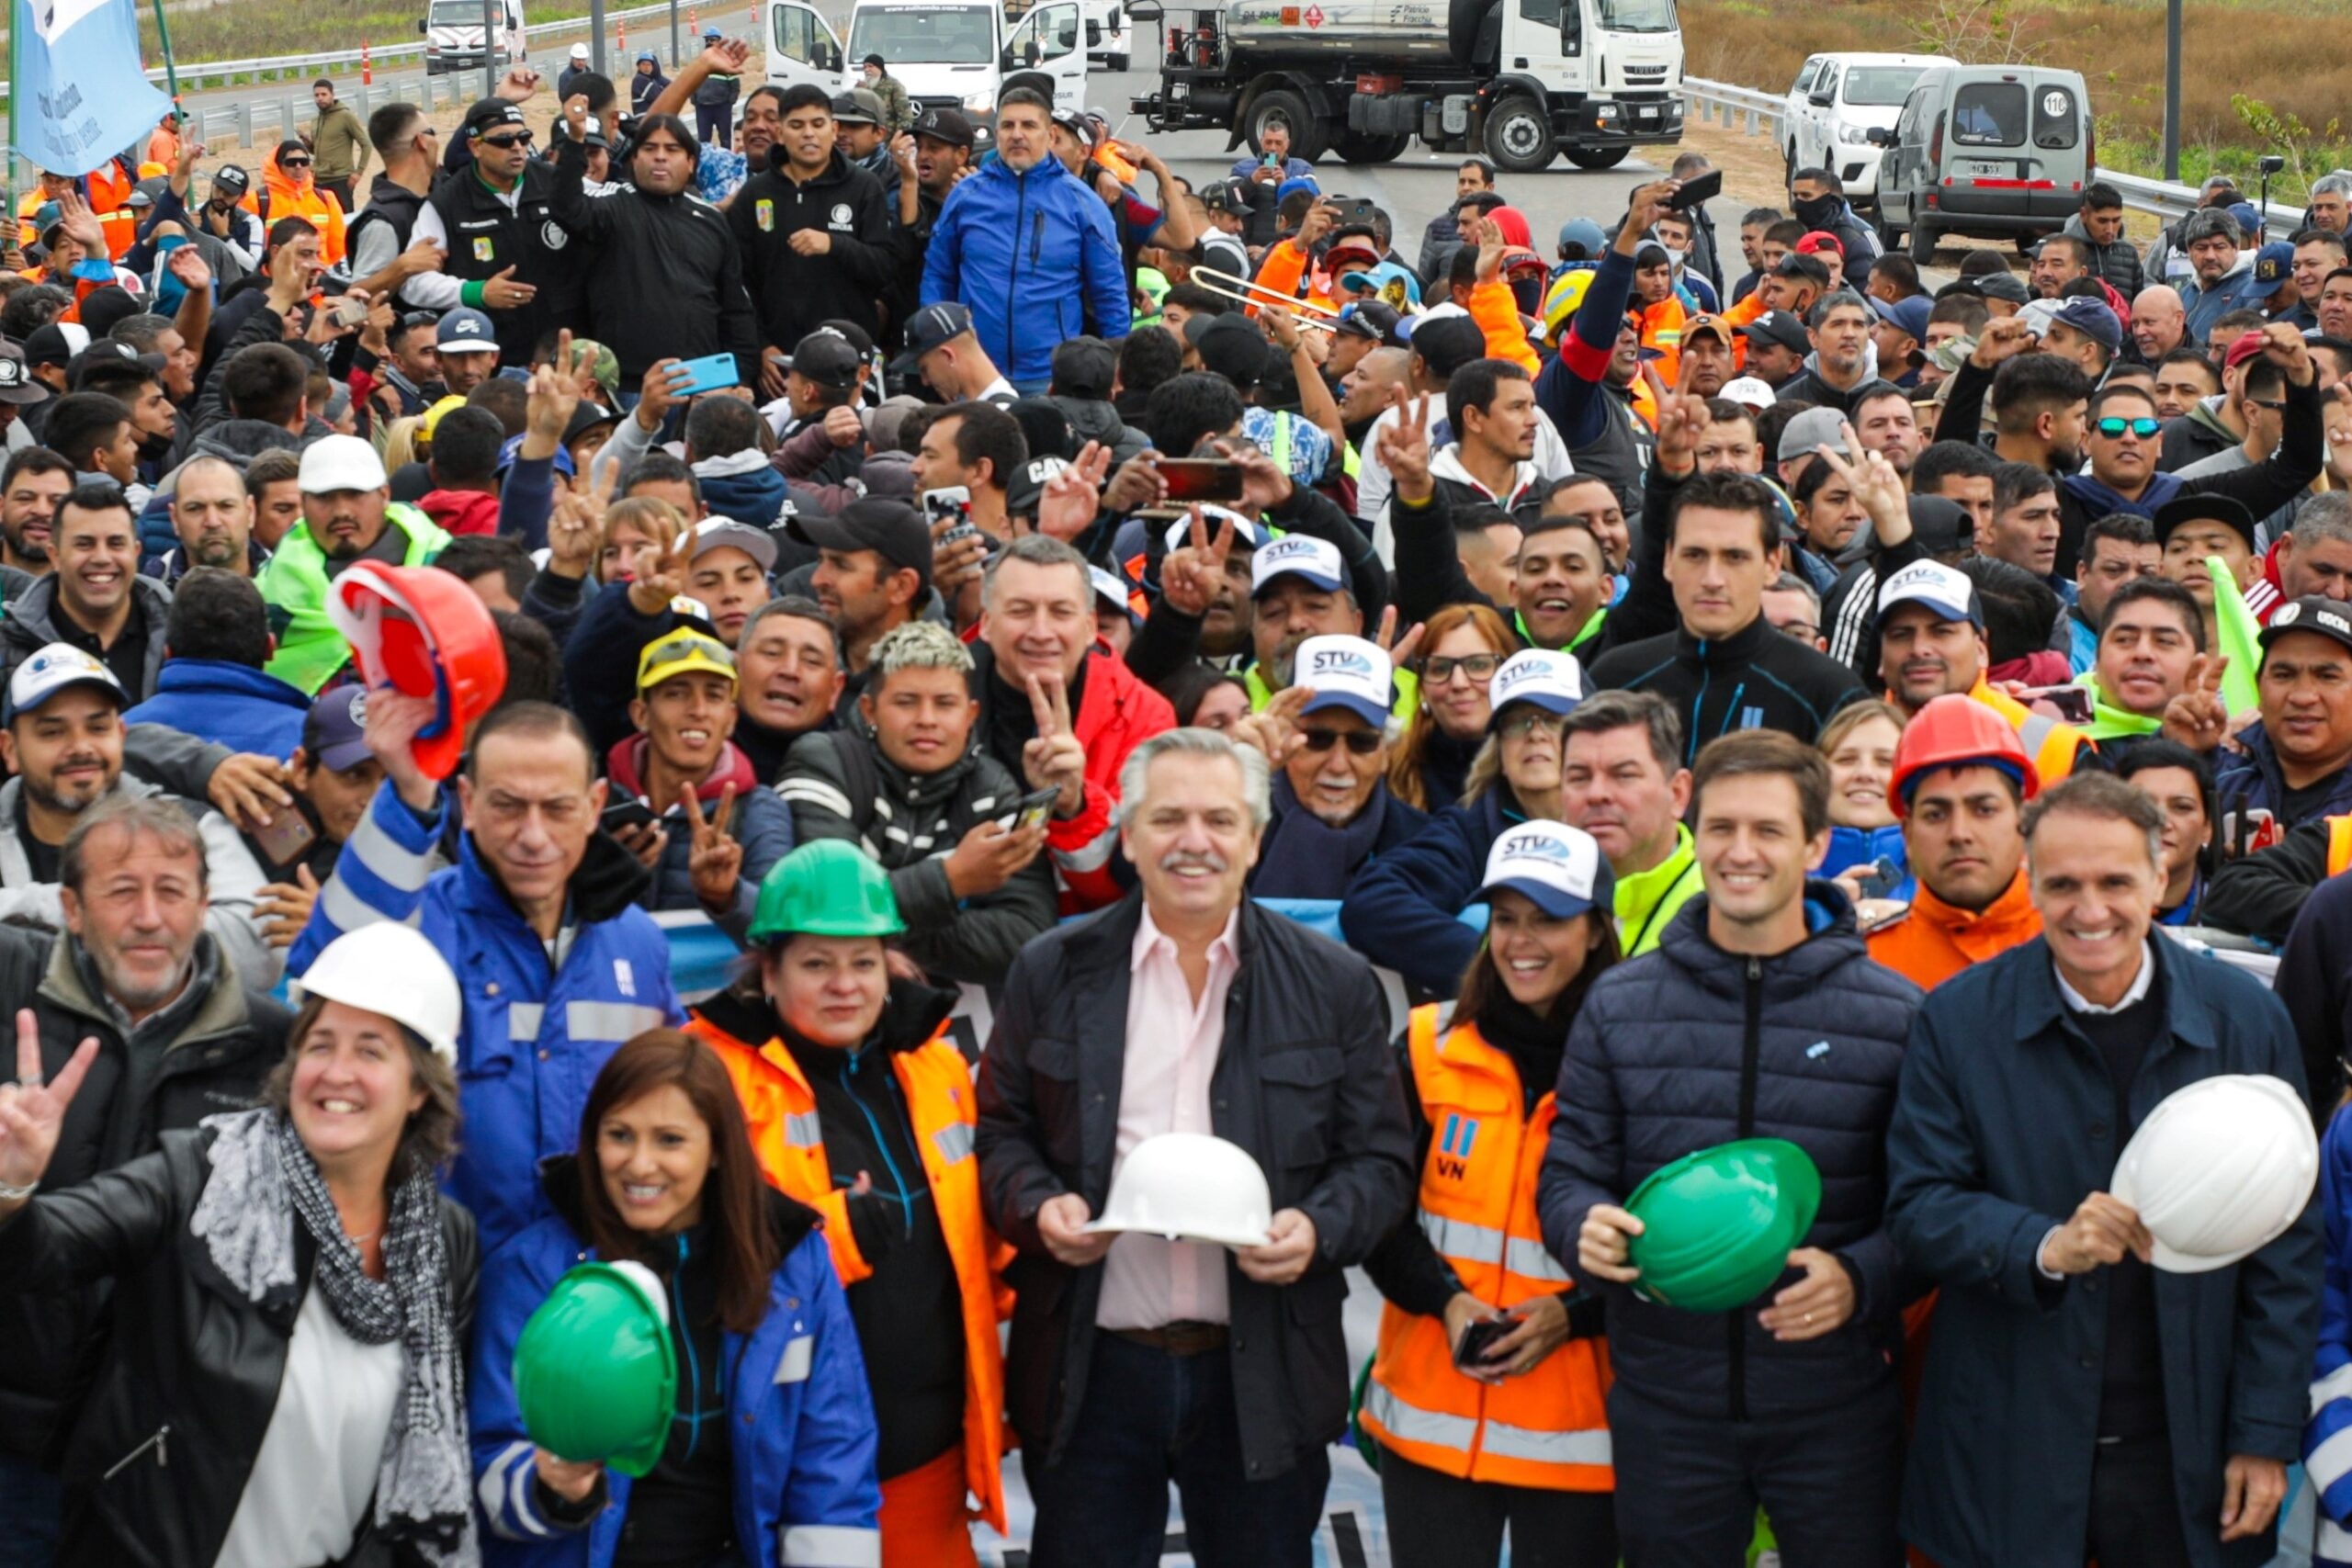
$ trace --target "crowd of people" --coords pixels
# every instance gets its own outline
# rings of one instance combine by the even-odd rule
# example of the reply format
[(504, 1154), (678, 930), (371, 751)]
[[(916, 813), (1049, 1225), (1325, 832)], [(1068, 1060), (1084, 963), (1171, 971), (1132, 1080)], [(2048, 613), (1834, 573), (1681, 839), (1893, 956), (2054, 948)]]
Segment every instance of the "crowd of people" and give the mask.
[[(1815, 168), (1735, 228), (1676, 198), (1699, 153), (1584, 214), (1470, 159), (1435, 216), (1335, 204), (1281, 132), (1206, 184), (1015, 76), (984, 125), (864, 63), (862, 89), (741, 85), (750, 48), (712, 33), (700, 55), (619, 85), (574, 61), (551, 116), (521, 70), (443, 137), (413, 104), (356, 117), (321, 83), (318, 124), (247, 171), (174, 132), (89, 177), (41, 176), (0, 291), (0, 998), (14, 1025), (0, 1128), (0, 1564), (971, 1564), (1018, 1462), (1039, 1568), (1157, 1562), (1177, 1493), (1187, 1551), (1208, 1568), (1311, 1561), (1340, 1442), (1377, 1468), (1393, 1563), (1724, 1568), (1767, 1545), (1788, 1568), (2251, 1568), (2272, 1559), (2290, 1484), (2313, 1495), (2319, 1562), (2352, 1561), (2352, 1124), (2336, 1118), (2352, 1037), (2352, 190), (2324, 179), (2290, 243), (2225, 186), (2143, 249), (2102, 184), (2020, 273), (1982, 251), (1932, 291)], [(2117, 1156), (2174, 1090), (2237, 1074), (2271, 1079), (2324, 1136), (2318, 1193), (2253, 1252), (2189, 1272), (2114, 1190)], [(1635, 1189), (1695, 1153), (1762, 1137), (1803, 1151), (1821, 1196), (1760, 1295), (1708, 1312), (1646, 1288)], [(656, 1313), (675, 1406), (627, 1454), (550, 1447), (547, 1387), (594, 1404), (612, 1337), (548, 1348), (598, 1287)], [(1224, 1140), (1259, 1173), (1267, 1213), (1239, 1230), (1134, 1220), (1138, 1149), (1186, 1134)], [(402, 583), (445, 694), (368, 682), (341, 582)], [(1351, 1280), (1384, 1303), (1368, 1363), (1342, 1332)], [(2268, 987), (2212, 946), (2275, 953)], [(1208, 1166), (1158, 1199), (1207, 1202)]]

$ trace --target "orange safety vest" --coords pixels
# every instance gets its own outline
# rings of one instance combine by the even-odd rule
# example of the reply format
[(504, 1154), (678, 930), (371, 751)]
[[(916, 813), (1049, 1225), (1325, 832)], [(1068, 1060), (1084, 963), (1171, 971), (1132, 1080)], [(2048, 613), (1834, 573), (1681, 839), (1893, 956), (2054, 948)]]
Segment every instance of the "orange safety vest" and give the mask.
[[(1001, 1283), (1001, 1271), (1012, 1251), (990, 1231), (982, 1214), (975, 1146), (976, 1093), (968, 1066), (943, 1027), (924, 1046), (888, 1055), (903, 1097), (957, 1280), (966, 1348), (965, 1461), (967, 1488), (981, 1503), (976, 1516), (1001, 1534), (1006, 1529), (1001, 1468), (1006, 1443), (1004, 1378), (998, 1325), (1011, 1315), (1012, 1293)], [(765, 1177), (784, 1193), (819, 1210), (838, 1277), (846, 1287), (870, 1278), (874, 1270), (858, 1248), (847, 1213), (845, 1194), (835, 1188), (812, 1089), (781, 1038), (754, 1047), (695, 1014), (686, 1031), (710, 1046), (726, 1066), (743, 1108), (753, 1152)]]
[(2327, 875), (2332, 876), (2352, 868), (2352, 815), (2327, 817), (2328, 834)]
[(137, 213), (127, 205), (136, 185), (117, 161), (111, 160), (87, 175), (91, 209), (97, 215), (107, 238), (109, 258), (119, 260), (136, 241)]
[[(2024, 750), (2034, 759), (2041, 789), (2046, 791), (2071, 774), (2078, 750), (2086, 747), (2096, 753), (2097, 748), (2082, 731), (2032, 709), (1994, 687), (1981, 675), (1967, 695), (1992, 709), (2018, 731)], [(1883, 694), (1888, 703), (1895, 703), (1893, 692)]]
[(2030, 902), (2026, 879), (2021, 869), (1999, 896), (1982, 911), (1970, 912), (1946, 903), (1921, 882), (1907, 911), (1867, 934), (1870, 958), (1929, 991), (1974, 963), (1988, 960), (2042, 933), (2041, 916)]
[[(1568, 1340), (1526, 1374), (1488, 1386), (1456, 1370), (1443, 1317), (1412, 1314), (1385, 1305), (1361, 1417), (1364, 1427), (1402, 1458), (1456, 1478), (1562, 1491), (1603, 1492), (1613, 1490), (1611, 1446), (1604, 1404), (1610, 1376), (1605, 1343), (1598, 1338)], [(1419, 1185), (1418, 1224), (1470, 1294), (1502, 1309), (1569, 1287), (1568, 1275), (1544, 1248), (1536, 1203), (1538, 1179), (1555, 1114), (1554, 1094), (1545, 1092), (1530, 1116), (1522, 1116), (1522, 1089), (1509, 1055), (1486, 1043), (1474, 1025), (1456, 1026), (1440, 1042), (1437, 1007), (1429, 1004), (1411, 1012), (1408, 1043), (1415, 1088), (1434, 1134)]]

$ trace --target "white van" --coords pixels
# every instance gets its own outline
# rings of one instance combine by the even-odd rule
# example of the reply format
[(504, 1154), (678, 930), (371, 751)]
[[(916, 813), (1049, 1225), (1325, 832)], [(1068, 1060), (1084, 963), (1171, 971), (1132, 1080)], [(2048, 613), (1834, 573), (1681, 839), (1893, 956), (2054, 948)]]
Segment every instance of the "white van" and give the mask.
[(929, 107), (954, 107), (983, 122), (993, 114), (1003, 75), (1015, 71), (1040, 70), (1055, 77), (1057, 108), (1084, 106), (1088, 59), (1081, 39), (1079, 0), (1043, 0), (1009, 29), (995, 0), (859, 0), (852, 11), (846, 49), (829, 23), (805, 0), (769, 0), (768, 81), (785, 85), (808, 82), (838, 93), (856, 85), (859, 61), (880, 54), (892, 76), (902, 84), (916, 112)]
[(1784, 98), (1781, 138), (1789, 177), (1805, 168), (1826, 168), (1838, 175), (1849, 198), (1860, 209), (1875, 206), (1881, 150), (1866, 139), (1871, 128), (1892, 128), (1909, 91), (1926, 69), (1956, 64), (1950, 57), (1928, 54), (1853, 52), (1817, 54), (1807, 61)]
[[(428, 74), (439, 74), (483, 66), (485, 6), (481, 0), (429, 0), (427, 12), (416, 26), (425, 38), (425, 68)], [(490, 12), (500, 17), (499, 58), (503, 67), (522, 64), (526, 57), (522, 0), (491, 0)]]
[(1125, 73), (1130, 68), (1130, 28), (1124, 0), (1081, 0), (1088, 61), (1114, 73)]

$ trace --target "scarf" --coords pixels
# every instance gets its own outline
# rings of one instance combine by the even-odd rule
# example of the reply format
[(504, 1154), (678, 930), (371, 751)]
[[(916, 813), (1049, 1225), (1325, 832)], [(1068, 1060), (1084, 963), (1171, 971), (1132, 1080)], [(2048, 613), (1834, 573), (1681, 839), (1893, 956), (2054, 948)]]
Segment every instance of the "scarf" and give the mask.
[(365, 1345), (401, 1344), (404, 1382), (380, 1461), (374, 1518), (390, 1537), (410, 1541), (435, 1565), (472, 1565), (480, 1561), (471, 1516), (461, 1367), (447, 1305), (448, 1278), (436, 1189), (428, 1173), (412, 1172), (390, 1193), (383, 1247), (386, 1279), (367, 1276), (359, 1249), (347, 1236), (320, 1171), (287, 1115), (265, 1109), (206, 1118), (203, 1124), (217, 1134), (208, 1155), (212, 1168), (190, 1224), (193, 1234), (207, 1240), (212, 1263), (254, 1303), (297, 1284), (295, 1224), (308, 1230), (318, 1250), (312, 1280), (345, 1331)]
[(1272, 783), (1273, 824), (1268, 829), (1250, 886), (1253, 897), (1300, 899), (1339, 899), (1343, 897), (1352, 876), (1380, 840), (1389, 797), (1385, 781), (1376, 784), (1364, 807), (1345, 827), (1331, 827), (1300, 804), (1286, 774), (1277, 773)]

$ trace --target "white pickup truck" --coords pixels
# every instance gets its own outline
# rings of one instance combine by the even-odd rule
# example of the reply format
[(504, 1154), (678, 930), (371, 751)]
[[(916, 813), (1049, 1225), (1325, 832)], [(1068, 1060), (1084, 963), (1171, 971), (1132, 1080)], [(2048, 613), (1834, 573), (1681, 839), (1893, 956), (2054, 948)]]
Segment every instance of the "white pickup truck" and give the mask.
[(1881, 150), (1865, 140), (1870, 128), (1892, 128), (1911, 86), (1926, 69), (1957, 62), (1941, 55), (1873, 52), (1816, 54), (1806, 62), (1784, 98), (1781, 141), (1790, 178), (1801, 169), (1825, 167), (1837, 174), (1850, 202), (1860, 209), (1875, 207)]

